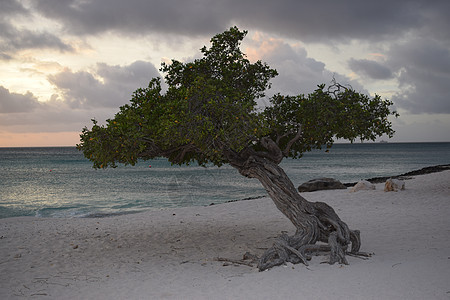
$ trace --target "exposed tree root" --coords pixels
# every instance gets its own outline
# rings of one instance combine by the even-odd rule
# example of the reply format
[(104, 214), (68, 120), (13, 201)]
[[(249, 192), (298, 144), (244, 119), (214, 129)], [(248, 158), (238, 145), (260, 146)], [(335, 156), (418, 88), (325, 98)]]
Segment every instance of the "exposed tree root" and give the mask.
[(359, 230), (350, 230), (346, 223), (342, 221), (331, 206), (322, 202), (310, 202), (301, 196), (283, 169), (279, 166), (284, 154), (270, 137), (262, 140), (262, 146), (269, 151), (262, 153), (257, 152), (241, 153), (229, 153), (230, 164), (239, 170), (242, 175), (252, 178), (257, 178), (262, 184), (274, 202), (275, 206), (292, 222), (296, 229), (296, 233), (291, 236), (283, 234), (274, 242), (272, 247), (266, 250), (264, 254), (258, 259), (258, 267), (261, 271), (290, 262), (294, 264), (301, 263), (307, 265), (313, 254), (329, 253), (329, 263), (349, 264), (345, 254), (349, 253), (354, 256), (368, 256), (359, 252), (361, 243)]
[[(348, 245), (343, 245), (337, 241), (337, 233), (333, 232), (329, 237), (327, 244), (306, 244), (298, 247), (298, 245), (294, 246), (292, 241), (300, 238), (295, 235), (291, 237), (285, 234), (283, 234), (276, 240), (271, 248), (267, 249), (263, 255), (257, 260), (258, 264), (258, 270), (263, 271), (273, 267), (283, 265), (289, 262), (293, 264), (302, 263), (307, 266), (313, 255), (329, 254), (329, 264), (333, 264), (338, 263), (348, 265), (346, 255), (367, 258), (371, 254), (357, 251), (356, 248), (357, 243), (353, 244), (351, 250), (347, 252)], [(255, 260), (255, 256), (248, 258)], [(351, 234), (355, 234), (353, 230)]]
[[(289, 262), (295, 264), (302, 263), (308, 266), (308, 261), (311, 260), (312, 255), (329, 254), (329, 264), (333, 264), (338, 263), (348, 265), (346, 254), (353, 256), (368, 258), (369, 254), (359, 251), (361, 243), (360, 238), (360, 232), (357, 230), (349, 230), (348, 226), (343, 222), (339, 218), (332, 208), (324, 203), (313, 203), (316, 215), (308, 217), (303, 215), (298, 223), (304, 225), (298, 228), (297, 232), (292, 236), (283, 233), (274, 243), (272, 247), (266, 250), (264, 254), (258, 260), (258, 267), (260, 272)], [(317, 221), (315, 222), (304, 222), (308, 219)], [(348, 249), (351, 243), (351, 247), (348, 251)]]

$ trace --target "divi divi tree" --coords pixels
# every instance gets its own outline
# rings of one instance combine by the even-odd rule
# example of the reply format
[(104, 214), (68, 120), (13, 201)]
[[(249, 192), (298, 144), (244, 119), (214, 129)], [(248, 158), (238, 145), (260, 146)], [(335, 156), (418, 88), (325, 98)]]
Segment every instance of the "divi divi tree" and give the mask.
[(279, 165), (284, 158), (301, 158), (302, 154), (313, 149), (330, 148), (336, 139), (357, 140), (372, 140), (384, 134), (392, 136), (394, 132), (388, 116), (398, 114), (390, 109), (392, 103), (377, 96), (371, 97), (335, 82), (329, 86), (321, 85), (313, 92), (307, 95), (288, 96), (277, 94), (270, 98), (268, 105), (262, 108), (257, 105), (257, 100), (266, 96), (265, 92), (270, 86), (270, 81), (278, 72), (259, 60), (252, 64), (240, 49), (240, 45), (247, 32), (234, 27), (213, 37), (209, 48), (201, 48), (202, 58), (186, 63), (174, 60), (169, 64), (163, 63), (161, 69), (168, 87), (163, 92), (160, 78), (151, 79), (148, 87), (136, 89), (129, 103), (121, 107), (118, 113), (101, 126), (94, 119), (92, 129), (84, 128), (78, 148), (92, 161), (95, 168), (115, 167), (117, 163), (134, 165), (137, 161), (164, 157), (174, 164), (188, 164), (194, 162), (204, 166), (229, 164), (244, 176), (258, 179), (278, 208), (297, 228), (293, 236), (282, 235), (258, 260), (258, 269), (263, 270), (288, 262), (306, 264), (312, 253), (330, 252), (330, 263), (347, 263), (346, 254), (361, 255), (359, 231), (349, 229), (330, 206), (322, 202), (310, 202), (300, 195), (284, 171)]

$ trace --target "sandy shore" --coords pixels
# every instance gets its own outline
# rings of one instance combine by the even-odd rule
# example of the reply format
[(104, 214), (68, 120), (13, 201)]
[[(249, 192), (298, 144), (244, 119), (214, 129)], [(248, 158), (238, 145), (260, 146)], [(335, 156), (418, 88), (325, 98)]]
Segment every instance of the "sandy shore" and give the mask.
[(348, 256), (349, 266), (323, 264), (327, 257), (314, 257), (308, 267), (301, 265), (288, 265), (259, 273), (255, 267), (218, 262), (215, 258), (241, 259), (246, 250), (260, 255), (282, 231), (293, 232), (293, 226), (275, 207), (269, 198), (258, 199), (211, 206), (161, 210), (104, 218), (45, 219), (28, 217), (0, 219), (0, 299), (280, 299), (450, 299), (450, 171), (418, 176), (406, 182), (406, 190), (397, 192), (383, 192), (383, 184), (376, 184), (376, 190), (351, 193), (347, 190), (322, 191), (304, 194), (310, 201), (324, 201), (334, 207), (351, 228), (361, 230), (362, 251), (375, 253), (368, 261)]

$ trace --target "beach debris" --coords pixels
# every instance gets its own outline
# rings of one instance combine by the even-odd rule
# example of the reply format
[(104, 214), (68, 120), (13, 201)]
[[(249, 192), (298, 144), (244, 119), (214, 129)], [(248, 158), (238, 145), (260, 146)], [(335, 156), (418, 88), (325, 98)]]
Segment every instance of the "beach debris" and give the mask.
[(370, 182), (366, 180), (361, 180), (354, 186), (350, 189), (350, 192), (356, 192), (362, 190), (375, 190), (375, 185)]
[(387, 192), (393, 191), (397, 192), (399, 190), (405, 190), (405, 182), (401, 180), (397, 179), (391, 179), (393, 178), (386, 180), (384, 191)]
[(248, 267), (253, 267), (254, 265), (252, 263), (244, 261), (245, 260), (239, 260), (231, 259), (220, 257), (216, 257), (214, 260), (221, 262), (224, 262), (223, 266), (227, 266), (229, 265), (228, 263), (243, 265), (250, 266)]
[(324, 178), (319, 178), (308, 181), (302, 184), (298, 187), (298, 191), (301, 192), (311, 192), (321, 190), (343, 189), (344, 189), (348, 188), (340, 182), (340, 181), (333, 178), (328, 178), (322, 177)]

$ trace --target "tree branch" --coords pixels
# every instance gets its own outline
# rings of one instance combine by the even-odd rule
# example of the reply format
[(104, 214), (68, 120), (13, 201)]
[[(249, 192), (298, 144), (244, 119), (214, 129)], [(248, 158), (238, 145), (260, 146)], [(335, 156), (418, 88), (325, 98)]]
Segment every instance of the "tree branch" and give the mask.
[(157, 156), (169, 158), (173, 153), (180, 152), (172, 160), (173, 163), (182, 163), (186, 154), (189, 152), (202, 153), (195, 145), (191, 144), (186, 144), (179, 146), (163, 150), (158, 146), (155, 143), (151, 142), (149, 147), (143, 152), (139, 154), (139, 157), (145, 158), (146, 157), (148, 158), (159, 157)]
[(275, 140), (276, 144), (279, 144), (281, 139), (288, 136), (289, 134), (290, 133), (286, 133), (281, 135), (277, 134), (276, 142)]
[(295, 136), (287, 143), (286, 147), (282, 152), (282, 153), (286, 158), (289, 154), (289, 152), (293, 144), (299, 140), (302, 136), (302, 127), (301, 124)]
[(247, 147), (240, 152), (236, 152), (230, 149), (223, 150), (224, 155), (227, 159), (230, 165), (238, 169), (238, 170), (242, 170), (250, 160), (254, 160), (256, 158), (260, 158), (267, 159), (276, 164), (278, 164), (282, 161), (283, 157), (281, 150), (278, 146), (271, 138), (267, 137), (262, 137), (260, 142), (263, 147), (267, 149), (267, 151), (256, 151), (251, 147)]
[(282, 161), (283, 157), (283, 153), (279, 147), (271, 138), (267, 137), (263, 137), (260, 141), (261, 145), (269, 151), (265, 152), (260, 152), (262, 151), (255, 152), (256, 155), (267, 158), (278, 164)]
[(179, 151), (180, 151), (176, 157), (173, 161), (173, 162), (178, 163), (184, 162), (183, 161), (186, 154), (187, 153), (192, 151), (193, 152), (200, 152), (197, 147), (196, 147), (192, 144), (188, 144), (181, 146), (174, 149), (172, 152)]

